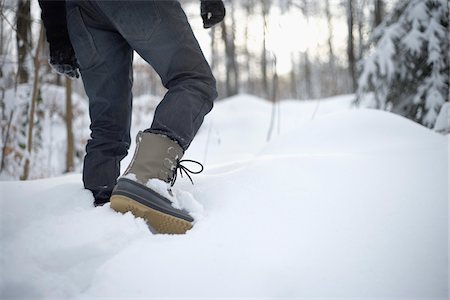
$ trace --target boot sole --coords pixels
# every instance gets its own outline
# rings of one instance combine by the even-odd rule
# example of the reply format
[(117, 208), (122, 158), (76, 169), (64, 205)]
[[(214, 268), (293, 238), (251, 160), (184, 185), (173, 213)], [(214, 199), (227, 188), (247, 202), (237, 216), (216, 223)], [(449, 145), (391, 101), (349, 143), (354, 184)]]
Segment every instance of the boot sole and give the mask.
[(156, 210), (142, 204), (130, 198), (123, 195), (112, 195), (110, 207), (114, 210), (123, 213), (130, 212), (137, 217), (143, 218), (152, 229), (158, 233), (163, 234), (184, 234), (193, 227), (192, 223), (176, 217)]

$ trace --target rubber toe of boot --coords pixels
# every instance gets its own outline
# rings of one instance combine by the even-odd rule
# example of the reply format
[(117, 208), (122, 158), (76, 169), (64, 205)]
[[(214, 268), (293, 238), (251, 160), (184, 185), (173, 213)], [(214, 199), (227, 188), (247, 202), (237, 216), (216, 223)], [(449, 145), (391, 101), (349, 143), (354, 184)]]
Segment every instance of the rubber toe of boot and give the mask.
[(111, 198), (111, 208), (118, 212), (124, 213), (131, 212), (134, 216), (144, 218), (154, 232), (164, 234), (184, 234), (193, 227), (192, 223), (194, 220), (186, 211), (174, 208), (169, 200), (151, 189), (135, 181), (124, 178), (120, 178), (116, 186), (113, 191)]

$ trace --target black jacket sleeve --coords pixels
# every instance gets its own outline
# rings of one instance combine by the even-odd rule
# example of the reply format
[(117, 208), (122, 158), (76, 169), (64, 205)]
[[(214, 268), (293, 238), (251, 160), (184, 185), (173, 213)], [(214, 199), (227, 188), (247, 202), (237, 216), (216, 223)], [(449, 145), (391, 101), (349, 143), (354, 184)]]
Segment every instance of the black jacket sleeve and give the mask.
[(45, 27), (47, 40), (50, 45), (50, 51), (54, 48), (71, 45), (67, 27), (66, 15), (65, 0), (39, 0), (39, 4), (42, 10), (41, 17)]

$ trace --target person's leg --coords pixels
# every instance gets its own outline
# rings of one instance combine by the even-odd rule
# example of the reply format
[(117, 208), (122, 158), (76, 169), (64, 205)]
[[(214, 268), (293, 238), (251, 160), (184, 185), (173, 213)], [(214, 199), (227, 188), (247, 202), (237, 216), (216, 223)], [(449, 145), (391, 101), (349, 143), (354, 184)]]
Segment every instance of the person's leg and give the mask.
[(67, 16), (69, 33), (79, 64), (84, 86), (89, 99), (89, 110), (91, 121), (91, 139), (87, 142), (83, 173), (83, 181), (86, 188), (92, 191), (97, 204), (109, 201), (112, 190), (120, 173), (120, 162), (127, 154), (130, 143), (130, 133), (132, 98), (131, 90), (132, 84), (132, 59), (133, 51), (126, 41), (111, 25), (107, 19), (88, 1), (68, 0), (67, 5)]
[(188, 148), (203, 121), (204, 117), (213, 107), (213, 101), (217, 96), (215, 79), (194, 35), (186, 17), (178, 1), (102, 1), (96, 2), (108, 16), (117, 29), (128, 42), (156, 71), (160, 75), (163, 85), (169, 90), (157, 108), (151, 127), (144, 131), (162, 134), (176, 140), (184, 150)]
[(124, 38), (158, 73), (168, 91), (156, 110), (151, 128), (139, 134), (136, 150), (129, 167), (118, 181), (111, 198), (111, 208), (122, 213), (130, 211), (136, 216), (145, 218), (149, 224), (158, 233), (184, 233), (192, 227), (193, 218), (186, 211), (173, 207), (171, 201), (158, 188), (152, 187), (153, 180), (160, 180), (173, 184), (184, 152), (188, 147), (203, 121), (204, 116), (212, 109), (213, 101), (217, 96), (215, 80), (195, 38), (186, 17), (178, 1), (98, 1), (94, 4), (105, 15)]

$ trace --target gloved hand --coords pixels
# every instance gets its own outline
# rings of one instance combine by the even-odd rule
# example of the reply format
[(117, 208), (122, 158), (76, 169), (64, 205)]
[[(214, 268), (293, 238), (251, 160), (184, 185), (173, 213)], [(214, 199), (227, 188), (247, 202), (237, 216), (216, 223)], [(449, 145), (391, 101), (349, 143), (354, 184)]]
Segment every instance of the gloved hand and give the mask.
[(50, 58), (49, 62), (52, 68), (57, 72), (62, 75), (67, 76), (71, 78), (79, 78), (78, 68), (79, 68), (75, 54), (72, 45), (63, 43), (59, 45), (50, 45)]
[(203, 24), (205, 29), (209, 28), (219, 23), (224, 19), (225, 15), (225, 7), (222, 1), (220, 0), (201, 0), (201, 16), (203, 20)]

